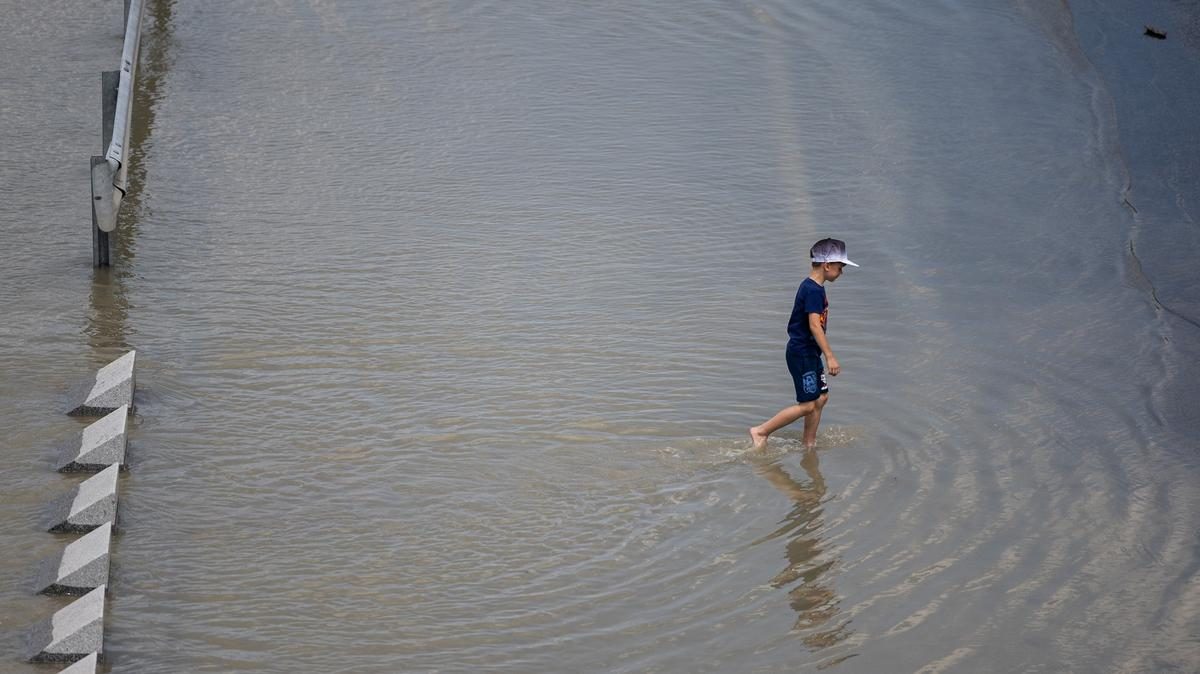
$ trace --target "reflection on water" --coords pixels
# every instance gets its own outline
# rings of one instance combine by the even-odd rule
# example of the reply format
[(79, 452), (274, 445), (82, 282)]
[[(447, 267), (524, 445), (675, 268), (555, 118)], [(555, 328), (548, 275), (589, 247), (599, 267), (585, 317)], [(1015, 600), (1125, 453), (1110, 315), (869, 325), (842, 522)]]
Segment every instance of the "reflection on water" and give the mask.
[(844, 640), (850, 635), (847, 619), (833, 626), (828, 626), (838, 616), (840, 603), (829, 576), (839, 561), (837, 557), (822, 558), (822, 505), (826, 492), (825, 481), (820, 471), (817, 450), (805, 450), (800, 464), (808, 478), (807, 482), (797, 481), (776, 461), (758, 457), (750, 459), (755, 472), (792, 501), (793, 506), (777, 529), (753, 543), (760, 544), (784, 538), (788, 565), (771, 579), (771, 586), (782, 589), (787, 587), (790, 606), (798, 614), (792, 630), (802, 635), (802, 641), (813, 651), (831, 646)]
[(130, 133), (130, 142), (133, 162), (130, 168), (130, 188), (121, 211), (122, 248), (117, 251), (131, 262), (134, 251), (133, 242), (144, 217), (145, 204), (142, 194), (146, 186), (147, 174), (144, 153), (153, 139), (158, 104), (170, 64), (170, 46), (173, 39), (173, 22), (174, 0), (150, 0), (143, 5), (142, 34)]
[[(129, 305), (124, 284), (121, 278), (122, 272), (116, 267), (101, 267), (93, 270), (93, 280), (91, 287), (87, 327), (85, 328), (92, 351), (102, 360), (113, 354), (133, 348), (129, 339), (127, 322)], [(118, 242), (125, 237), (117, 237)]]

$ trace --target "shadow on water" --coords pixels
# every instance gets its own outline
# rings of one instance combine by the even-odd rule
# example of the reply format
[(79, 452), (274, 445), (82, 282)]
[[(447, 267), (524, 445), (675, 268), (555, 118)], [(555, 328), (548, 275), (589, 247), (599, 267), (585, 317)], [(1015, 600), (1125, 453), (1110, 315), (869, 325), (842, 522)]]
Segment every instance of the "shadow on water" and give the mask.
[(114, 267), (94, 269), (89, 307), (90, 311), (86, 331), (92, 351), (107, 355), (111, 352), (130, 350), (127, 322), (129, 303), (126, 294), (126, 281), (131, 275), (132, 263), (136, 255), (136, 239), (146, 207), (141, 195), (146, 176), (145, 162), (141, 160), (154, 127), (155, 109), (162, 80), (168, 69), (168, 47), (170, 41), (174, 0), (159, 0), (146, 4), (148, 23), (144, 23), (137, 78), (135, 82), (132, 125), (130, 129), (131, 155), (135, 158), (130, 167), (129, 190), (122, 203), (117, 230), (112, 238)]
[(793, 506), (777, 529), (755, 541), (755, 545), (778, 539), (786, 540), (785, 550), (788, 564), (771, 579), (771, 586), (781, 589), (788, 588), (789, 604), (798, 616), (791, 630), (800, 635), (804, 644), (814, 652), (845, 641), (853, 633), (847, 628), (848, 620), (834, 625), (839, 612), (840, 599), (830, 584), (828, 574), (838, 563), (838, 557), (826, 558), (820, 533), (824, 526), (822, 504), (826, 495), (825, 481), (819, 469), (819, 459), (816, 450), (807, 450), (800, 463), (808, 478), (806, 483), (795, 480), (778, 462), (764, 458), (752, 459), (751, 464), (756, 473), (793, 502)]

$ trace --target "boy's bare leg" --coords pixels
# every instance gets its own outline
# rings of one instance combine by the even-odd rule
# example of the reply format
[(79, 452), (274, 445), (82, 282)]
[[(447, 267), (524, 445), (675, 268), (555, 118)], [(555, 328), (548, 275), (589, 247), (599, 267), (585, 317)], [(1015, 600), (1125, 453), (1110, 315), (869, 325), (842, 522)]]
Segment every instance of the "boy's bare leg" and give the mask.
[(749, 432), (755, 449), (762, 449), (766, 446), (768, 437), (776, 431), (813, 412), (817, 408), (814, 401), (790, 406), (782, 410), (761, 425), (750, 428)]
[(816, 438), (821, 416), (822, 410), (826, 403), (828, 398), (828, 393), (821, 395), (815, 403), (813, 411), (804, 417), (804, 423), (803, 442), (806, 449), (813, 449), (816, 444)]

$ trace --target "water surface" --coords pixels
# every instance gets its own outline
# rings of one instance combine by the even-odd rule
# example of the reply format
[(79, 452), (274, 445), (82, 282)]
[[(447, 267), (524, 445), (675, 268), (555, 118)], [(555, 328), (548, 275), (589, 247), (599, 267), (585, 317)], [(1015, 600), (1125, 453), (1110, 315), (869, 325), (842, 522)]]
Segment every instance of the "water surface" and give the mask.
[[(59, 414), (68, 384), (129, 348), (139, 349), (139, 389), (114, 558), (106, 642), (111, 672), (675, 671), (1194, 671), (1200, 664), (1196, 382), (1200, 313), (1192, 262), (1197, 241), (1197, 35), (1186, 3), (865, 2), (626, 2), (586, 7), (534, 2), (148, 2), (134, 141), (136, 161), (112, 271), (89, 269), (86, 156), (98, 150), (97, 72), (119, 54), (120, 22), (109, 5), (24, 5), (5, 14), (4, 144), (2, 225), (9, 242), (0, 344), (2, 450), (0, 648), (15, 655), (24, 629), (64, 602), (30, 595), (23, 577), (68, 540), (37, 529), (43, 503), (78, 480), (51, 473), (49, 448), (87, 423)], [(764, 456), (749, 453), (745, 429), (789, 402), (784, 324), (812, 242), (830, 234), (846, 240), (860, 265), (830, 287), (830, 338), (841, 362), (815, 453), (801, 451), (798, 428), (781, 433)], [(1172, 26), (1166, 42), (1141, 37), (1142, 22)], [(35, 672), (15, 657), (0, 658), (0, 672)]]

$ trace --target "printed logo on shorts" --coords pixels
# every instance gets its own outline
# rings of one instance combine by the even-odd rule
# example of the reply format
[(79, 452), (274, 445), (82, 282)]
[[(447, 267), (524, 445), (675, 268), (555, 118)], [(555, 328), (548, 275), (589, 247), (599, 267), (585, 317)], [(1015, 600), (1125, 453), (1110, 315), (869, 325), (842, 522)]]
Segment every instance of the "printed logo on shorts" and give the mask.
[(818, 392), (818, 377), (816, 372), (807, 372), (803, 374), (802, 381), (803, 390), (807, 394), (812, 394)]

